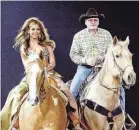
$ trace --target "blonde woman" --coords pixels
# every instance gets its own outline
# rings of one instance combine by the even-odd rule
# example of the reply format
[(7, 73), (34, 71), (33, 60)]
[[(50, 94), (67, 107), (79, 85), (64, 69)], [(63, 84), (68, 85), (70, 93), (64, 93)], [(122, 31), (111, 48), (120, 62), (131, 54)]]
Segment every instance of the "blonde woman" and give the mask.
[[(48, 73), (53, 70), (56, 64), (55, 61), (55, 57), (53, 51), (55, 48), (55, 43), (54, 41), (49, 39), (49, 36), (47, 30), (44, 25), (42, 21), (35, 17), (30, 17), (32, 18), (27, 19), (24, 23), (15, 39), (15, 43), (14, 47), (18, 47), (20, 48), (20, 52), (21, 58), (25, 69), (25, 71), (27, 67), (29, 62), (34, 60), (39, 59), (43, 60), (45, 73), (47, 71)], [(14, 130), (18, 130), (19, 129), (18, 118), (17, 120), (13, 120), (15, 115), (19, 113), (18, 112), (19, 104), (23, 96), (27, 93), (28, 89), (25, 78), (23, 78), (19, 85), (18, 85), (11, 90), (9, 94), (6, 102), (1, 112), (2, 128), (2, 130), (10, 130), (10, 129)], [(73, 97), (69, 92), (68, 88), (61, 86), (64, 86), (64, 84), (60, 78), (60, 75), (55, 72), (56, 75), (59, 76), (59, 79), (55, 79), (58, 85), (66, 94), (70, 100), (69, 103), (70, 101), (71, 106), (75, 108), (76, 110), (77, 106), (76, 103)], [(71, 114), (70, 115), (76, 130), (81, 130), (79, 123), (78, 112), (76, 111), (75, 113)], [(76, 116), (71, 116), (74, 115)], [(73, 118), (76, 117), (78, 118)]]

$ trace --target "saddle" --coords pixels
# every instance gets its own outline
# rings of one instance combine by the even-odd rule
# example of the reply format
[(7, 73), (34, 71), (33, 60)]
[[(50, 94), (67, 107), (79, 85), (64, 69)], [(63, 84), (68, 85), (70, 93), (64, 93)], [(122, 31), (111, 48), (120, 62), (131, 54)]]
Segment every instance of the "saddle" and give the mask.
[[(87, 92), (88, 90), (89, 92), (89, 88), (87, 87), (86, 87), (89, 83), (90, 85), (91, 80), (92, 82), (96, 76), (101, 69), (103, 67), (96, 67), (93, 69), (92, 70), (86, 79), (82, 84), (81, 89), (80, 87), (79, 93), (77, 97), (77, 99), (81, 99), (79, 100), (81, 101)], [(84, 95), (83, 93), (84, 91)]]

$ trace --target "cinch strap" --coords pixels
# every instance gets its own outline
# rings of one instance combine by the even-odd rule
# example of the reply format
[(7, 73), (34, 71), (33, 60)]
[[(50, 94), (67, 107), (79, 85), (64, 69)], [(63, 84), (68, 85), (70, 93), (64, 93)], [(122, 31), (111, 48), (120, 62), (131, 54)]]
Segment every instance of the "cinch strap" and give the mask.
[(84, 105), (93, 110), (107, 117), (107, 120), (110, 127), (110, 130), (112, 130), (114, 122), (113, 119), (113, 117), (118, 115), (122, 113), (122, 110), (120, 104), (115, 110), (111, 111), (107, 110), (107, 109), (100, 105), (90, 100), (86, 99), (85, 99), (81, 101), (81, 103), (84, 102)]

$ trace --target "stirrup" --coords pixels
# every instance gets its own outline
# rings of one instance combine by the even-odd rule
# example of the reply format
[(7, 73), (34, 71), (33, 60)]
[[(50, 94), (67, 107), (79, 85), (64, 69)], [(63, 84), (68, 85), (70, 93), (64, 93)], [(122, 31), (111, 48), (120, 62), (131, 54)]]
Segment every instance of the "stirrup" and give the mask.
[(130, 114), (126, 114), (125, 117), (124, 129), (127, 130), (135, 130), (136, 126), (136, 124), (134, 120), (128, 115)]

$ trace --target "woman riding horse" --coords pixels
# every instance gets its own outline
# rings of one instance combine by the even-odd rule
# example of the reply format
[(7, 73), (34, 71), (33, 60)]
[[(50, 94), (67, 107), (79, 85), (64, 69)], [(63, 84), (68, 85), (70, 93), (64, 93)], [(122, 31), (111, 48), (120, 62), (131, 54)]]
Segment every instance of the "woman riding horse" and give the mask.
[[(23, 64), (26, 72), (27, 72), (31, 62), (36, 62), (37, 60), (42, 61), (43, 65), (43, 69), (45, 72), (45, 78), (48, 78), (47, 75), (51, 75), (52, 78), (49, 78), (49, 82), (53, 82), (55, 86), (63, 90), (64, 92), (70, 100), (69, 101), (71, 106), (75, 109), (77, 108), (76, 101), (75, 103), (74, 97), (70, 94), (68, 89), (65, 85), (61, 79), (61, 76), (57, 73), (52, 70), (55, 66), (55, 59), (53, 51), (55, 47), (55, 45), (54, 41), (50, 40), (49, 37), (47, 30), (44, 25), (38, 18), (32, 17), (28, 19), (27, 19), (23, 25), (19, 33), (16, 37), (15, 39), (15, 43), (14, 47), (20, 46), (20, 52)], [(29, 83), (26, 76), (25, 76), (19, 85), (18, 85), (11, 90), (9, 94), (6, 102), (1, 112), (2, 128), (2, 130), (7, 130), (16, 129), (20, 128), (18, 120), (19, 109), (21, 106), (21, 100), (23, 104), (23, 102), (26, 98), (24, 100), (23, 96), (28, 92), (28, 89), (31, 90), (28, 87)], [(76, 109), (76, 113), (70, 112), (70, 116), (72, 120), (76, 130), (81, 130), (79, 123), (78, 113)], [(34, 99), (36, 100), (31, 100), (30, 96), (29, 98), (28, 102), (32, 105), (35, 106), (38, 102), (38, 98)], [(37, 68), (34, 67), (34, 69), (32, 73), (36, 72)], [(32, 87), (35, 83), (36, 82), (32, 82)], [(32, 97), (35, 95), (31, 95)], [(61, 123), (59, 120), (59, 124)], [(29, 91), (29, 96), (30, 94), (30, 92)]]

